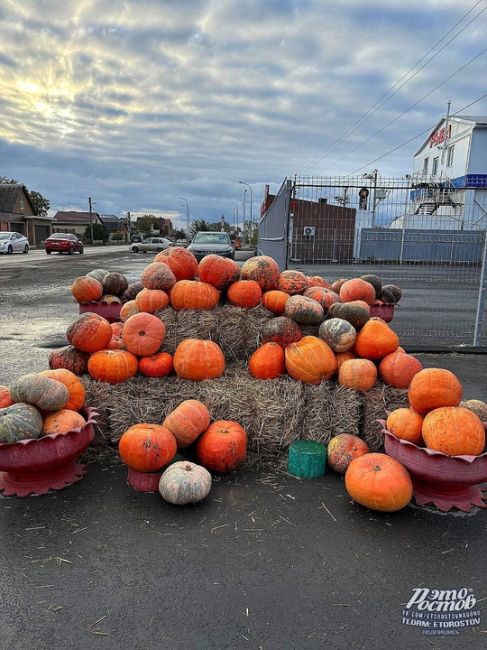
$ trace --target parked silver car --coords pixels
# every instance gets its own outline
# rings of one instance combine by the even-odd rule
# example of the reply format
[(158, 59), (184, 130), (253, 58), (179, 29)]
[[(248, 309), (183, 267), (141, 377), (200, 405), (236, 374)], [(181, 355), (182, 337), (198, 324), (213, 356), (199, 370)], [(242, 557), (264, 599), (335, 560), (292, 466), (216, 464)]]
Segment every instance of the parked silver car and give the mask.
[(198, 231), (195, 235), (191, 242), (187, 248), (193, 253), (198, 261), (209, 254), (215, 254), (232, 259), (235, 259), (235, 249), (228, 234), (224, 232), (210, 231)]
[(0, 253), (5, 254), (13, 254), (14, 252), (18, 252), (27, 254), (29, 251), (29, 243), (27, 238), (18, 232), (0, 232)]
[(164, 250), (173, 244), (169, 239), (160, 237), (150, 237), (145, 239), (141, 242), (137, 242), (131, 243), (129, 247), (130, 251), (136, 253), (141, 252), (145, 253), (150, 252), (156, 252)]

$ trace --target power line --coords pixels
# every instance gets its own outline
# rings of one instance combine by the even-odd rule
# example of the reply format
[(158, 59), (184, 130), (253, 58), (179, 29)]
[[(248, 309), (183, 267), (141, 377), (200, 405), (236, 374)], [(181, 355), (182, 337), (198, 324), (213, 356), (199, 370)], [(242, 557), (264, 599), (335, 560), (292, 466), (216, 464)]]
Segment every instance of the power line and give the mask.
[[(376, 162), (382, 159), (406, 145), (410, 143), (426, 133), (430, 132), (434, 125), (433, 125), (419, 133), (386, 152), (380, 156), (368, 162), (364, 165), (354, 170), (350, 175), (353, 175), (369, 167)], [(483, 99), (487, 97), (487, 93), (472, 102), (453, 113), (450, 117), (454, 117), (460, 114), (465, 110), (469, 108)]]
[(422, 56), (409, 70), (400, 77), (391, 88), (387, 91), (353, 124), (319, 157), (302, 170), (313, 166), (322, 160), (343, 141), (345, 140), (369, 119), (373, 115), (406, 85), (429, 63), (435, 58), (454, 40), (473, 22), (486, 10), (486, 6), (479, 12), (453, 36), (433, 55), (422, 65), (407, 79), (400, 85), (401, 81), (407, 77), (462, 21), (484, 0), (479, 0), (426, 52)]

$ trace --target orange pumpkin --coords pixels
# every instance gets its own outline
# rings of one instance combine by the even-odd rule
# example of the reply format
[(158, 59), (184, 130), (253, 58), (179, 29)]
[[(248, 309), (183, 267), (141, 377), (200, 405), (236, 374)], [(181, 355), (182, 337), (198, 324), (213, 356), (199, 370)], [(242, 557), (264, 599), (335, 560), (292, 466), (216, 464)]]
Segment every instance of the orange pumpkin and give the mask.
[(135, 302), (139, 311), (154, 314), (160, 309), (162, 309), (169, 304), (169, 295), (164, 291), (155, 289), (153, 290), (145, 288), (136, 295)]
[(79, 350), (91, 353), (106, 348), (112, 336), (112, 331), (110, 325), (107, 320), (96, 314), (87, 312), (80, 315), (69, 327), (66, 334), (69, 343)]
[(422, 441), (422, 432), (423, 418), (416, 412), (409, 408), (400, 408), (393, 411), (388, 415), (386, 429), (399, 438), (405, 440), (417, 445), (420, 445)]
[(111, 384), (115, 384), (123, 382), (137, 373), (138, 365), (137, 358), (130, 352), (123, 350), (102, 350), (92, 354), (88, 362), (88, 372), (93, 379), (107, 382)]
[(413, 410), (422, 415), (436, 408), (447, 406), (458, 406), (462, 398), (462, 385), (456, 376), (449, 370), (438, 368), (429, 368), (422, 370), (415, 375), (411, 382), (408, 394), (409, 402)]
[(157, 254), (154, 261), (165, 263), (172, 271), (177, 281), (182, 280), (192, 280), (196, 274), (198, 266), (198, 261), (192, 252), (183, 247), (170, 247)]
[(290, 296), (286, 293), (282, 291), (276, 290), (272, 290), (264, 293), (262, 297), (262, 305), (267, 309), (277, 315), (280, 315), (284, 313), (286, 303)]
[(308, 297), (316, 301), (321, 305), (326, 315), (331, 306), (336, 303), (340, 303), (341, 301), (338, 295), (332, 291), (328, 289), (321, 287), (310, 287), (304, 292), (304, 296)]
[(240, 276), (242, 280), (253, 280), (257, 282), (263, 291), (268, 291), (275, 288), (279, 277), (279, 268), (277, 263), (273, 258), (263, 255), (253, 257), (244, 262), (242, 267)]
[(299, 342), (289, 344), (285, 350), (285, 357), (286, 369), (289, 375), (297, 380), (312, 384), (318, 384), (323, 380), (331, 378), (336, 370), (336, 361), (334, 353), (326, 343), (317, 337), (311, 336), (305, 336)]
[(235, 261), (215, 254), (211, 254), (204, 257), (199, 263), (197, 273), (200, 280), (213, 286), (219, 290), (225, 289), (240, 278), (240, 268)]
[(327, 461), (329, 466), (336, 472), (344, 475), (352, 460), (370, 452), (369, 448), (366, 442), (357, 436), (350, 434), (339, 434), (331, 439), (327, 448)]
[(166, 352), (160, 352), (153, 355), (141, 358), (139, 362), (139, 370), (141, 374), (147, 377), (163, 377), (171, 373), (173, 369), (173, 360), (171, 355)]
[(343, 278), (332, 281), (331, 290), (339, 295), (341, 287), (349, 280), (347, 279)]
[(399, 339), (397, 335), (387, 324), (380, 320), (372, 318), (363, 325), (362, 329), (358, 332), (355, 345), (355, 352), (361, 357), (372, 360), (377, 360), (381, 359), (395, 351), (399, 345)]
[(85, 387), (79, 378), (72, 372), (66, 369), (56, 369), (52, 370), (47, 370), (39, 373), (61, 382), (65, 385), (68, 390), (69, 395), (69, 399), (64, 408), (70, 410), (77, 411), (82, 408), (85, 402), (86, 394)]
[(345, 488), (352, 499), (364, 507), (385, 512), (393, 512), (401, 509), (409, 503), (412, 497), (413, 491), (411, 478), (405, 467), (395, 459), (381, 453), (369, 453), (352, 460), (345, 474)]
[(122, 350), (126, 349), (125, 345), (124, 345), (122, 337), (120, 335), (119, 337), (113, 336), (109, 342), (106, 349), (111, 350)]
[(366, 391), (371, 389), (375, 384), (377, 380), (377, 371), (376, 367), (372, 361), (365, 359), (351, 359), (343, 362), (340, 367), (338, 377), (338, 383), (343, 386), (354, 389)]
[(328, 289), (331, 289), (331, 284), (323, 278), (320, 276), (308, 276), (307, 279), (308, 288), (316, 287), (320, 287)]
[(186, 447), (192, 443), (201, 434), (208, 429), (210, 422), (210, 414), (205, 404), (198, 400), (190, 399), (182, 402), (164, 420), (163, 425), (171, 431), (175, 437), (179, 447)]
[(99, 300), (103, 294), (103, 287), (101, 283), (94, 278), (87, 276), (82, 276), (77, 278), (76, 278), (71, 286), (71, 292), (75, 299), (79, 303), (84, 303)]
[(121, 322), (117, 321), (115, 322), (110, 324), (112, 331), (112, 337), (121, 337), (123, 329), (124, 324)]
[(223, 375), (225, 367), (225, 361), (223, 353), (218, 345), (212, 341), (196, 339), (184, 339), (177, 347), (173, 359), (174, 368), (179, 378), (197, 381), (216, 378)]
[(167, 264), (160, 262), (153, 262), (146, 267), (143, 272), (141, 277), (141, 281), (144, 287), (148, 289), (157, 289), (167, 291), (176, 283), (176, 278), (172, 270)]
[(337, 365), (337, 370), (338, 372), (343, 362), (347, 360), (354, 359), (356, 358), (356, 355), (350, 350), (348, 350), (344, 352), (340, 352), (335, 354)]
[(479, 417), (467, 408), (450, 406), (437, 408), (429, 412), (424, 419), (422, 433), (425, 444), (428, 448), (441, 452), (450, 456), (471, 455), (476, 456), (481, 454), (485, 447), (485, 429)]
[(0, 409), (5, 408), (12, 405), (14, 403), (12, 399), (11, 398), (10, 391), (8, 387), (3, 385), (0, 385)]
[(44, 418), (43, 425), (43, 435), (58, 434), (65, 434), (76, 429), (82, 429), (86, 424), (85, 419), (76, 411), (65, 408), (63, 409), (49, 414)]
[(293, 270), (285, 270), (279, 276), (277, 282), (277, 289), (292, 295), (303, 293), (308, 287), (306, 276), (302, 272)]
[(253, 308), (259, 305), (262, 299), (262, 292), (261, 288), (257, 282), (252, 280), (240, 280), (230, 285), (227, 291), (227, 299), (229, 303), (235, 306), (246, 308)]
[(255, 378), (260, 379), (274, 379), (281, 375), (285, 374), (285, 355), (284, 350), (277, 342), (269, 342), (259, 347), (250, 357), (248, 365), (250, 374)]
[(220, 297), (220, 293), (215, 287), (210, 284), (203, 282), (185, 280), (181, 280), (176, 283), (171, 290), (169, 296), (172, 307), (177, 310), (186, 309), (202, 309), (206, 310), (213, 309), (218, 305)]
[(283, 316), (269, 319), (264, 325), (260, 333), (260, 339), (261, 343), (276, 342), (284, 348), (291, 343), (296, 342), (302, 339), (302, 332), (298, 325), (290, 318)]
[(245, 460), (247, 448), (247, 435), (243, 427), (235, 421), (217, 420), (211, 424), (198, 440), (196, 446), (196, 450), (197, 456), (201, 465), (209, 470), (224, 473), (233, 471)]
[(171, 431), (164, 426), (146, 423), (139, 423), (131, 427), (123, 433), (119, 441), (119, 452), (122, 462), (134, 470), (141, 472), (154, 472), (160, 469), (172, 461), (177, 451), (177, 442)]
[(339, 294), (342, 302), (346, 302), (362, 300), (369, 305), (373, 304), (376, 298), (375, 289), (370, 283), (359, 278), (355, 278), (344, 282), (340, 288), (340, 292)]
[(138, 306), (135, 300), (130, 300), (123, 304), (120, 310), (120, 319), (122, 323), (126, 322), (130, 317), (140, 312), (141, 311)]
[(153, 315), (145, 313), (140, 313), (132, 316), (125, 322), (122, 336), (123, 342), (128, 351), (138, 356), (149, 356), (158, 352), (164, 340), (166, 330), (165, 325), (160, 319)]
[(395, 388), (399, 388), (404, 389), (409, 388), (411, 382), (414, 376), (423, 369), (421, 362), (413, 356), (397, 351), (381, 359), (379, 369), (382, 380), (387, 384)]

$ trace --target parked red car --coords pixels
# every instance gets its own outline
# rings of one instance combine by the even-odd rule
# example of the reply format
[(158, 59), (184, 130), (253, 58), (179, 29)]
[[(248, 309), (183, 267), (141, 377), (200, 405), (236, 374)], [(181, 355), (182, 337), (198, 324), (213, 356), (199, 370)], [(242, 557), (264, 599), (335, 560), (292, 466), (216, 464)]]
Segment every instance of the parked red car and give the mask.
[(64, 233), (55, 233), (44, 241), (46, 254), (51, 254), (51, 252), (55, 252), (72, 254), (74, 252), (84, 253), (84, 247), (83, 242), (78, 239), (74, 234)]

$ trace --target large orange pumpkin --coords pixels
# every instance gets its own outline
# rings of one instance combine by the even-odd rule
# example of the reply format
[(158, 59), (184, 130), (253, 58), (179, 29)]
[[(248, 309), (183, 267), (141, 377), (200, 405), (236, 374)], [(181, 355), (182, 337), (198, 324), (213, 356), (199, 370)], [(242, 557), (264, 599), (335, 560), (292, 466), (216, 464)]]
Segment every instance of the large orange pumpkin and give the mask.
[(214, 309), (218, 304), (220, 297), (220, 293), (215, 287), (208, 283), (186, 280), (180, 280), (172, 288), (169, 295), (172, 307), (177, 310), (186, 309), (201, 309), (205, 310)]
[(280, 315), (284, 313), (286, 303), (290, 296), (286, 293), (282, 291), (276, 290), (272, 290), (264, 293), (262, 297), (262, 305), (267, 309), (277, 315)]
[(277, 282), (277, 289), (285, 292), (291, 295), (294, 295), (302, 293), (308, 288), (307, 279), (305, 275), (302, 272), (293, 270), (285, 270), (279, 276)]
[(140, 313), (132, 316), (125, 322), (122, 337), (124, 344), (128, 351), (138, 356), (149, 356), (158, 352), (164, 340), (166, 328), (164, 323), (154, 315), (146, 313)]
[(429, 368), (422, 370), (415, 375), (411, 382), (408, 394), (409, 403), (414, 410), (422, 415), (436, 408), (447, 406), (458, 406), (462, 398), (462, 385), (456, 376), (449, 370), (438, 368)]
[(377, 380), (377, 371), (376, 367), (372, 361), (365, 359), (351, 359), (341, 363), (338, 376), (338, 382), (340, 385), (358, 390), (368, 391), (374, 386)]
[(263, 255), (265, 256), (256, 256), (248, 259), (242, 266), (240, 276), (242, 280), (253, 280), (257, 282), (263, 291), (268, 291), (275, 288), (279, 277), (279, 268), (277, 263), (273, 258)]
[(356, 358), (356, 355), (350, 350), (348, 350), (344, 352), (340, 352), (335, 354), (337, 365), (337, 370), (338, 372), (343, 362), (347, 360), (354, 359)]
[(134, 470), (141, 472), (153, 472), (159, 470), (172, 461), (177, 451), (177, 443), (175, 437), (167, 427), (155, 424), (139, 423), (131, 427), (122, 434), (119, 443), (119, 452), (122, 462)]
[(125, 381), (137, 373), (138, 363), (136, 356), (129, 352), (124, 350), (101, 350), (93, 354), (88, 361), (88, 372), (93, 379), (107, 382), (111, 384), (116, 384)]
[(79, 316), (69, 327), (66, 334), (69, 343), (79, 350), (91, 353), (106, 348), (112, 336), (112, 331), (109, 322), (101, 316), (90, 312), (86, 312)]
[(399, 388), (404, 389), (409, 388), (411, 382), (414, 376), (423, 369), (421, 362), (411, 355), (396, 351), (382, 359), (379, 366), (379, 369), (382, 380), (387, 384), (395, 388)]
[(164, 420), (163, 425), (171, 431), (175, 437), (179, 447), (186, 447), (196, 440), (197, 437), (207, 429), (210, 423), (210, 414), (205, 404), (198, 400), (190, 399), (182, 402)]
[(10, 392), (8, 387), (3, 385), (0, 385), (0, 409), (5, 408), (12, 405), (14, 403), (12, 399), (11, 398)]
[(140, 310), (135, 300), (126, 301), (122, 306), (120, 310), (120, 319), (122, 323), (126, 322), (130, 317), (144, 310)]
[(321, 305), (323, 309), (325, 314), (327, 313), (330, 308), (333, 304), (341, 302), (340, 297), (334, 292), (326, 288), (322, 287), (312, 287), (305, 290), (304, 296), (308, 297), (316, 301)]
[(308, 276), (307, 278), (307, 282), (308, 288), (316, 287), (320, 287), (328, 289), (331, 289), (331, 284), (326, 280), (320, 276)]
[(330, 467), (336, 472), (344, 475), (353, 459), (362, 456), (370, 451), (366, 442), (357, 436), (350, 434), (339, 434), (331, 439), (327, 448), (327, 461)]
[(47, 415), (44, 419), (43, 424), (43, 435), (56, 434), (65, 434), (76, 429), (82, 429), (86, 424), (85, 419), (76, 411), (65, 408)]
[(398, 438), (408, 441), (417, 445), (420, 445), (422, 441), (422, 431), (423, 419), (421, 415), (409, 408), (400, 408), (394, 410), (388, 415), (386, 427), (393, 434)]
[(352, 499), (363, 506), (371, 509), (386, 512), (393, 512), (401, 509), (409, 503), (412, 497), (413, 491), (411, 478), (405, 467), (395, 459), (381, 453), (369, 453), (352, 460), (345, 474), (345, 487)]
[(283, 316), (269, 319), (264, 325), (260, 333), (260, 339), (261, 343), (276, 342), (284, 348), (291, 343), (299, 341), (302, 337), (302, 332), (298, 325), (290, 318)]
[(196, 453), (201, 464), (206, 468), (210, 470), (223, 473), (235, 470), (246, 459), (247, 441), (247, 435), (243, 427), (235, 421), (217, 420), (211, 424), (198, 440), (196, 446)]
[(345, 282), (341, 287), (339, 294), (342, 302), (349, 302), (351, 301), (362, 300), (369, 305), (373, 304), (376, 298), (375, 289), (370, 283), (359, 278), (355, 278)]
[(288, 374), (295, 379), (307, 383), (314, 384), (318, 384), (323, 380), (331, 378), (336, 370), (336, 360), (333, 352), (329, 346), (323, 341), (317, 337), (311, 336), (305, 336), (299, 342), (289, 344), (285, 350), (285, 361)]
[(385, 323), (378, 319), (372, 318), (363, 325), (362, 329), (358, 332), (355, 345), (355, 352), (361, 357), (372, 360), (377, 360), (381, 359), (395, 351), (399, 345), (399, 339), (396, 333)]
[(94, 278), (87, 276), (82, 276), (77, 278), (76, 278), (71, 286), (71, 292), (75, 299), (79, 303), (84, 303), (99, 300), (103, 294), (103, 287), (101, 283)]
[(235, 306), (246, 308), (253, 308), (259, 305), (262, 299), (262, 291), (260, 286), (256, 281), (250, 280), (240, 280), (230, 285), (227, 291), (227, 298), (229, 303)]
[(163, 377), (171, 373), (173, 369), (173, 360), (171, 355), (166, 352), (160, 352), (153, 355), (141, 358), (139, 362), (139, 370), (142, 375), (149, 377)]
[(274, 379), (285, 373), (285, 358), (284, 349), (277, 342), (269, 342), (259, 347), (250, 357), (248, 365), (250, 374), (255, 378), (260, 379)]
[(197, 273), (201, 281), (209, 284), (220, 290), (225, 289), (240, 278), (240, 268), (235, 261), (215, 254), (211, 254), (204, 257), (199, 263)]
[(180, 378), (198, 381), (216, 378), (223, 375), (225, 367), (225, 361), (223, 353), (218, 345), (212, 341), (196, 339), (184, 339), (177, 347), (173, 359), (174, 369)]
[(182, 280), (192, 280), (196, 274), (198, 266), (198, 261), (192, 252), (183, 247), (170, 247), (157, 254), (154, 261), (165, 263), (172, 271), (177, 281)]
[(422, 433), (425, 444), (428, 448), (442, 452), (450, 456), (469, 455), (477, 456), (481, 454), (485, 447), (485, 428), (477, 415), (465, 407), (442, 407), (430, 411), (424, 419)]
[(154, 314), (160, 309), (162, 309), (169, 304), (169, 295), (164, 291), (155, 289), (153, 290), (145, 288), (136, 295), (135, 302), (139, 311)]
[(47, 370), (39, 373), (61, 382), (65, 385), (69, 393), (69, 399), (64, 408), (69, 410), (78, 411), (85, 404), (86, 393), (84, 385), (78, 377), (72, 372), (66, 369), (57, 369), (53, 370)]
[(172, 270), (167, 264), (160, 262), (155, 262), (148, 265), (144, 270), (141, 277), (141, 281), (144, 287), (148, 289), (157, 289), (167, 291), (176, 283), (176, 278)]

